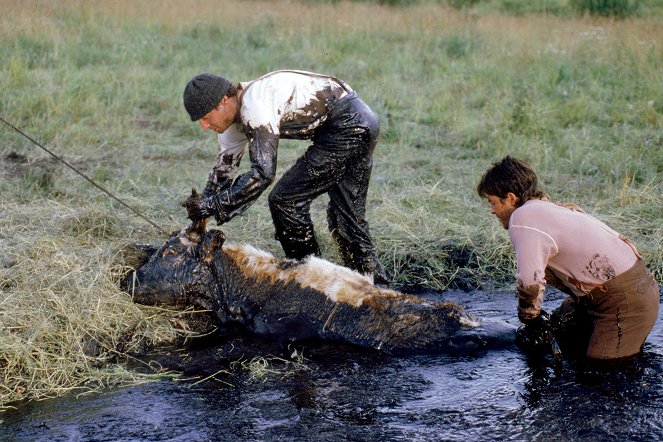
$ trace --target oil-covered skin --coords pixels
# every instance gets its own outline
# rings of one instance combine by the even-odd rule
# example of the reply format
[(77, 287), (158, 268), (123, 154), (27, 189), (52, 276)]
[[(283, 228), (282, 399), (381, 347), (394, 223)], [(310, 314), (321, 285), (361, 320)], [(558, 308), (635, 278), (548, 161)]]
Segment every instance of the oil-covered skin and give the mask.
[(190, 306), (212, 310), (220, 325), (239, 325), (251, 333), (284, 341), (298, 341), (312, 339), (345, 342), (394, 354), (473, 350), (499, 345), (512, 345), (515, 327), (503, 322), (482, 322), (471, 316), (459, 306), (450, 302), (429, 302), (422, 298), (376, 287), (360, 274), (316, 257), (310, 257), (302, 261), (280, 259), (247, 245), (223, 245), (224, 235), (216, 229), (205, 233), (204, 226), (193, 226), (183, 230), (167, 242), (143, 265), (125, 280), (124, 286), (136, 303)]

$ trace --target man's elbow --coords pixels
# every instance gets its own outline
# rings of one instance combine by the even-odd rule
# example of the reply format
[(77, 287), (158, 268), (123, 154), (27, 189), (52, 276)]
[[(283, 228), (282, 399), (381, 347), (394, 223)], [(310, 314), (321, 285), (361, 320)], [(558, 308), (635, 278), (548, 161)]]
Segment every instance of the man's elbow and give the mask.
[(254, 180), (262, 190), (266, 189), (268, 187), (275, 181), (276, 175), (275, 170), (269, 169), (262, 167), (257, 167), (253, 169), (253, 176)]

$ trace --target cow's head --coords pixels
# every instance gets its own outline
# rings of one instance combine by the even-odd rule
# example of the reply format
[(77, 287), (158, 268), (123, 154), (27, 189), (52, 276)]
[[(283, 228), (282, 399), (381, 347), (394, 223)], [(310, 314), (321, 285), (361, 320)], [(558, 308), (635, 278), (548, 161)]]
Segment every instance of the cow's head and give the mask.
[(220, 250), (225, 238), (220, 230), (205, 231), (205, 221), (199, 221), (183, 229), (170, 239), (151, 256), (149, 260), (126, 278), (123, 285), (126, 291), (132, 294), (134, 301), (141, 304), (182, 306), (195, 305), (210, 309), (214, 308), (214, 302), (217, 286), (211, 267), (211, 263), (216, 252)]

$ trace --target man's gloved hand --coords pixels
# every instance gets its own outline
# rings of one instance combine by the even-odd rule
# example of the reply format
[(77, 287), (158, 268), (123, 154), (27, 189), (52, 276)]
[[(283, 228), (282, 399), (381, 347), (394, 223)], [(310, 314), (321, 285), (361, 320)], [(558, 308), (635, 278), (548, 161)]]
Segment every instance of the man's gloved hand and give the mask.
[(527, 350), (531, 350), (544, 349), (551, 352), (555, 358), (561, 358), (562, 354), (554, 333), (550, 323), (550, 315), (542, 309), (539, 315), (534, 318), (523, 318), (519, 313), (519, 319), (524, 325), (519, 327), (516, 333), (516, 344)]
[(528, 351), (540, 351), (548, 348), (549, 338), (547, 319), (548, 315), (545, 311), (541, 310), (540, 314), (534, 318), (524, 318), (519, 313), (519, 319), (523, 325), (519, 327), (516, 333), (516, 343), (522, 348)]
[(539, 315), (533, 318), (529, 318), (523, 317), (523, 315), (519, 313), (518, 317), (521, 323), (529, 327), (534, 328), (540, 328), (546, 325), (546, 324), (549, 319), (549, 315), (545, 310), (540, 310)]
[(191, 196), (188, 197), (185, 201), (181, 203), (181, 206), (187, 209), (189, 220), (196, 221), (208, 218), (216, 213), (216, 209), (212, 195), (208, 197), (198, 194), (194, 189)]

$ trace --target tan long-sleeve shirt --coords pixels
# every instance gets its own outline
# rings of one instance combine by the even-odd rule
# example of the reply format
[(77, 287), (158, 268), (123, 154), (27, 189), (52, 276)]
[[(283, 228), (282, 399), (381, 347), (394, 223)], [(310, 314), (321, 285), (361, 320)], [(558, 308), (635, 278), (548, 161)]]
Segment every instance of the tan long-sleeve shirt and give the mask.
[(548, 267), (564, 284), (578, 296), (583, 296), (594, 288), (601, 285), (631, 268), (638, 258), (636, 249), (621, 235), (597, 219), (581, 211), (575, 210), (543, 200), (530, 200), (514, 211), (509, 220), (509, 235), (515, 250), (517, 263), (517, 272), (516, 276), (519, 294), (519, 312), (522, 318), (536, 317), (540, 310), (546, 283), (545, 271)]

